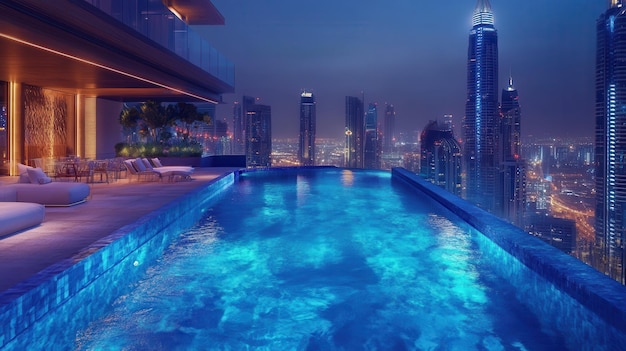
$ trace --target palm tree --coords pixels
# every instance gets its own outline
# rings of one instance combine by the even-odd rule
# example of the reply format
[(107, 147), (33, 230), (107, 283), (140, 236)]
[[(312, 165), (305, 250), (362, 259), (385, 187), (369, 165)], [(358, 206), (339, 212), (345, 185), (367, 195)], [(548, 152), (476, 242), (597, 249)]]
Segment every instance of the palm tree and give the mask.
[(119, 122), (123, 129), (123, 132), (127, 139), (129, 143), (136, 140), (131, 140), (134, 132), (135, 132), (141, 118), (139, 110), (134, 106), (132, 107), (125, 107), (121, 112), (119, 118)]

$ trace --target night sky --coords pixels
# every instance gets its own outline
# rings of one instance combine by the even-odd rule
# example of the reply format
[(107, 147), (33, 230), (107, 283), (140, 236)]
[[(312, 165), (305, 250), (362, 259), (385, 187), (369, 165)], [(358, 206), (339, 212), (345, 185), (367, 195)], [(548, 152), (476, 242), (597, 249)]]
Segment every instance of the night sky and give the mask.
[[(273, 138), (297, 138), (299, 125), (299, 96), (302, 89), (313, 90), (317, 99), (317, 137), (342, 137), (344, 128), (345, 95), (365, 96), (365, 104), (376, 101), (379, 105), (379, 121), (383, 121), (384, 103), (394, 104), (397, 114), (397, 130), (404, 131), (421, 130), (429, 121), (452, 113), (458, 131), (462, 122), (466, 97), (466, 67), (468, 40), (475, 0), (426, 1), (422, 0), (342, 0), (288, 1), (212, 0), (226, 19), (226, 26), (195, 26), (196, 30), (236, 65), (236, 93), (223, 95), (226, 105), (218, 106), (218, 118), (226, 118), (231, 123), (232, 103), (245, 94), (261, 98), (261, 102), (272, 106)], [(510, 71), (520, 95), (523, 135), (564, 137), (593, 136), (594, 116), (595, 24), (600, 14), (606, 10), (608, 1), (596, 0), (547, 1), (543, 0), (491, 0), (499, 42), (500, 90), (506, 86)]]

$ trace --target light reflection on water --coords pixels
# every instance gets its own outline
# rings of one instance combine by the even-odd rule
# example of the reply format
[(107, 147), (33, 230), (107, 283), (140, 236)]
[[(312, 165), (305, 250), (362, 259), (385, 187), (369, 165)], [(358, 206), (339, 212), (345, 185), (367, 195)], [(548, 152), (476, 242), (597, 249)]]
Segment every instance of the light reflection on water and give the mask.
[(407, 195), (407, 188), (392, 184), (389, 178), (352, 171), (311, 176), (304, 174), (277, 180), (245, 178), (220, 203), (208, 210), (206, 220), (199, 226), (183, 234), (129, 294), (120, 297), (107, 315), (93, 322), (79, 334), (77, 349), (189, 349), (347, 350), (351, 349), (394, 350), (564, 350), (562, 338), (542, 328), (536, 319), (515, 299), (514, 288), (486, 269), (468, 227), (454, 222), (429, 199)]

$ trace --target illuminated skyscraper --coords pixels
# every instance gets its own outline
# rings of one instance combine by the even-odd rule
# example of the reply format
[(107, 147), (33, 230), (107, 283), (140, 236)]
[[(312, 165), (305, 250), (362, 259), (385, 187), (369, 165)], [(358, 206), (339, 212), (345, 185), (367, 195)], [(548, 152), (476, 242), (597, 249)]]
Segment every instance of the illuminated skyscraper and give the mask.
[(246, 140), (247, 114), (249, 107), (256, 103), (256, 98), (244, 95), (241, 102), (235, 102), (233, 108), (233, 154), (246, 154)]
[(463, 154), (466, 177), (466, 199), (489, 211), (494, 211), (497, 207), (496, 201), (497, 176), (498, 170), (497, 139), (499, 114), (498, 107), (498, 55), (497, 34), (494, 24), (494, 17), (488, 0), (479, 0), (474, 11), (472, 20), (473, 26), (470, 32), (469, 39), (467, 70), (467, 89), (468, 93), (463, 127), (464, 133), (463, 143), (464, 147)]
[(300, 105), (300, 122), (299, 145), (299, 157), (300, 165), (305, 166), (314, 166), (316, 153), (315, 143), (316, 129), (316, 105), (315, 96), (310, 92), (305, 91), (301, 94)]
[(233, 145), (232, 150), (233, 154), (245, 154), (245, 139), (244, 134), (245, 124), (245, 120), (243, 117), (242, 108), (242, 104), (239, 102), (234, 102), (233, 107)]
[(596, 209), (595, 213), (596, 251), (592, 264), (620, 282), (625, 283), (624, 262), (624, 253), (626, 202), (626, 71), (623, 66), (626, 59), (626, 11), (621, 0), (612, 0), (608, 10), (600, 16), (597, 22), (596, 87), (596, 101), (595, 108), (596, 124), (595, 149)]
[(455, 138), (452, 129), (446, 124), (442, 125), (436, 121), (430, 121), (420, 135), (420, 176), (425, 179), (439, 186), (456, 195), (460, 196), (462, 188), (462, 165), (461, 146)]
[(396, 114), (394, 108), (394, 106), (390, 104), (386, 104), (385, 113), (383, 135), (383, 153), (392, 153), (395, 145), (395, 141), (396, 137), (395, 132), (395, 124)]
[(378, 148), (378, 135), (377, 124), (378, 122), (377, 103), (370, 103), (365, 118), (365, 134), (364, 157), (364, 168), (369, 169), (380, 169), (380, 154)]
[(271, 107), (266, 105), (256, 104), (252, 104), (247, 107), (246, 111), (246, 167), (271, 167), (271, 152), (272, 148), (271, 129)]
[(364, 108), (363, 101), (357, 97), (346, 96), (345, 131), (345, 167), (350, 168), (363, 168), (364, 164), (363, 160), (364, 156)]
[(510, 76), (508, 87), (502, 90), (501, 105), (500, 109), (501, 113), (500, 127), (501, 129), (501, 153), (504, 159), (519, 159), (521, 156), (521, 108), (519, 102), (519, 95), (513, 84), (513, 80)]
[(513, 81), (510, 77), (508, 86), (502, 90), (502, 94), (500, 110), (500, 134), (499, 153), (501, 157), (499, 166), (500, 182), (497, 187), (499, 199), (495, 202), (501, 206), (499, 210), (493, 211), (517, 226), (523, 227), (524, 214), (526, 199), (525, 187), (526, 183), (526, 166), (524, 161), (521, 156), (521, 111), (518, 92), (513, 85)]

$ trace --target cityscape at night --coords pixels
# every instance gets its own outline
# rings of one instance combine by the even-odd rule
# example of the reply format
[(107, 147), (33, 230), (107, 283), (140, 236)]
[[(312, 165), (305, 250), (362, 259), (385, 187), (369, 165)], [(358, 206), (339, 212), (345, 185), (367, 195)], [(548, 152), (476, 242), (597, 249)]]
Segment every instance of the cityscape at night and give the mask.
[(521, 1), (481, 0), (420, 1), (320, 0), (315, 2), (224, 0), (0, 0), (0, 326), (0, 350), (248, 350), (626, 350), (626, 0)]
[[(388, 71), (390, 76), (400, 68), (394, 66), (365, 69), (362, 77), (353, 77), (354, 89), (338, 90), (346, 83), (329, 85), (310, 74), (313, 62), (307, 68), (289, 60), (303, 49), (297, 45), (308, 45), (309, 54), (323, 62), (325, 54), (311, 45), (320, 39), (313, 35), (293, 45), (294, 54), (281, 56), (261, 71), (290, 67), (287, 75), (275, 70), (271, 84), (259, 87), (260, 78), (248, 83), (249, 74), (238, 73), (237, 91), (258, 92), (257, 100), (272, 104), (272, 166), (329, 165), (352, 168), (381, 169), (403, 167), (494, 213), (567, 253), (599, 268), (595, 231), (595, 158), (593, 132), (593, 75), (595, 63), (595, 18), (606, 6), (599, 3), (580, 2), (564, 8), (550, 4), (492, 4), (488, 1), (479, 1), (472, 16), (458, 14), (467, 20), (470, 31), (469, 56), (463, 59), (468, 43), (458, 44), (457, 62), (444, 61), (448, 69), (437, 79), (420, 80), (411, 78), (411, 72), (423, 70), (423, 65), (437, 65), (442, 63), (416, 61), (404, 68), (405, 79), (397, 79), (395, 88), (380, 90), (377, 84), (385, 85), (377, 74)], [(268, 31), (289, 41), (294, 32), (279, 30), (303, 25), (290, 16), (278, 18), (273, 12), (257, 24), (261, 33)], [(246, 115), (240, 109), (242, 97), (225, 94), (225, 102), (216, 109), (217, 116), (236, 124)], [(298, 95), (307, 89), (284, 90), (297, 84), (314, 88), (310, 100), (315, 109), (306, 116), (307, 125), (300, 124), (300, 135), (292, 125), (303, 119), (303, 104), (298, 115)], [(369, 56), (385, 57), (385, 43), (377, 42), (376, 50), (353, 61), (357, 66), (361, 59), (374, 67), (379, 63)], [(229, 19), (251, 16), (250, 7), (224, 4), (224, 12), (230, 12)], [(561, 28), (552, 28), (554, 36), (532, 35), (535, 30), (549, 28), (541, 21), (553, 21), (557, 9)], [(338, 24), (316, 12), (323, 4), (312, 7), (304, 22)], [(302, 144), (311, 144), (310, 136), (315, 135), (315, 159), (302, 162)], [(467, 95), (453, 99), (454, 93), (465, 85), (459, 69), (466, 61)], [(535, 53), (521, 48), (544, 47), (542, 62), (533, 62)], [(228, 24), (216, 30), (219, 43), (231, 35)], [(451, 33), (440, 43), (436, 40), (427, 43), (433, 51), (437, 45), (447, 45), (458, 33)], [(524, 16), (534, 16), (533, 29), (520, 30)], [(443, 153), (457, 156), (453, 164), (434, 160)], [(439, 37), (456, 27), (442, 21)], [(438, 122), (435, 128), (449, 134), (449, 138), (435, 137), (432, 124)], [(246, 20), (234, 21), (232, 31), (240, 33)], [(368, 14), (356, 10), (355, 20), (369, 21)], [(428, 87), (429, 102), (423, 102), (420, 86)], [(419, 41), (419, 36), (406, 42), (406, 54), (413, 53), (410, 43)], [(238, 68), (245, 72), (249, 61), (241, 57)], [(542, 9), (544, 16), (536, 17), (536, 11), (526, 14), (533, 6)], [(368, 80), (366, 72), (375, 72), (379, 80)], [(543, 75), (552, 60), (561, 62)], [(550, 86), (556, 79), (565, 83), (557, 89)], [(352, 46), (357, 53), (360, 38), (356, 36)], [(282, 40), (277, 40), (271, 44), (281, 51)], [(332, 64), (324, 67), (320, 64), (316, 71), (331, 70)], [(456, 14), (460, 6), (452, 6), (449, 16)], [(244, 35), (233, 42), (241, 44), (248, 38)], [(417, 22), (401, 25), (418, 27), (424, 24)], [(419, 6), (423, 8), (439, 11), (430, 4)], [(571, 25), (580, 34), (574, 38)], [(271, 47), (258, 47), (259, 50), (271, 51)], [(461, 113), (457, 107), (467, 101)], [(340, 105), (342, 91), (346, 102)], [(399, 37), (413, 32), (407, 29)], [(214, 29), (206, 29), (208, 37)], [(474, 83), (472, 77), (482, 77)], [(302, 70), (294, 75), (293, 69)]]

